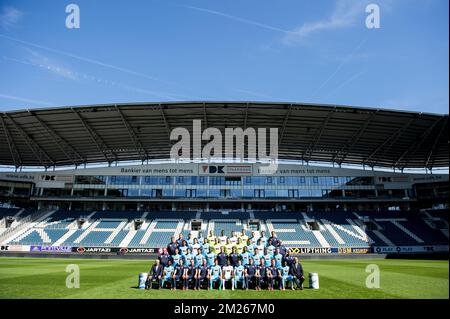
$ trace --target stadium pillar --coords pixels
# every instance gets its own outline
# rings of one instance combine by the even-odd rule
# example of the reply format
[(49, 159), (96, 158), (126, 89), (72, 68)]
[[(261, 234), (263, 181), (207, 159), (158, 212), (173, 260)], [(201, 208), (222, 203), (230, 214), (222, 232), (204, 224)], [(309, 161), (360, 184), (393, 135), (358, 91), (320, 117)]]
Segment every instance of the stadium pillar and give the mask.
[(244, 203), (241, 203), (241, 212), (244, 212), (245, 210), (245, 208)]
[(175, 202), (172, 202), (172, 211), (176, 211), (176, 206)]
[(206, 203), (206, 209), (205, 207), (206, 212), (209, 212), (210, 206), (210, 204), (208, 203)]

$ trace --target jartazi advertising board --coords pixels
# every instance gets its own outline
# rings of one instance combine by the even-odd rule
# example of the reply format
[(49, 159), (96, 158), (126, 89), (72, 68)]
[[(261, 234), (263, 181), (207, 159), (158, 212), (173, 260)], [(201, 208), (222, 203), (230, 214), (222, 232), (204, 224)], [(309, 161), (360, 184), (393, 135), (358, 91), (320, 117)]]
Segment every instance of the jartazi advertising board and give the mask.
[(109, 253), (118, 252), (119, 248), (100, 247), (73, 247), (72, 250), (73, 252), (82, 253)]
[(156, 253), (158, 249), (156, 248), (128, 248), (124, 247), (120, 248), (116, 247), (87, 247), (81, 246), (79, 247), (72, 247), (72, 252), (81, 253), (81, 254), (86, 253), (110, 253), (133, 254), (151, 254)]
[(377, 247), (373, 247), (372, 250), (375, 253), (423, 253), (444, 252), (448, 252), (449, 250), (449, 246), (447, 245), (430, 245), (426, 246), (391, 246)]
[(151, 254), (156, 253), (158, 249), (156, 248), (125, 248), (125, 247), (119, 249), (119, 252), (125, 254)]

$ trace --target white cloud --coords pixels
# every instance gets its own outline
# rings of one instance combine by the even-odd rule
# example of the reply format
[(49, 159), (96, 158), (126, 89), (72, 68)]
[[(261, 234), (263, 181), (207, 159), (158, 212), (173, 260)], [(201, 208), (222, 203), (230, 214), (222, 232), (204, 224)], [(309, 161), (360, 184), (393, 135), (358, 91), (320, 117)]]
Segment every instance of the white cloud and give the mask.
[(2, 10), (0, 14), (0, 28), (5, 30), (9, 30), (18, 24), (20, 20), (21, 20), (23, 16), (23, 12), (17, 9), (12, 7), (7, 6), (2, 8)]
[(337, 0), (334, 9), (328, 18), (310, 22), (307, 22), (296, 28), (284, 36), (283, 43), (290, 45), (303, 42), (312, 35), (321, 31), (334, 30), (353, 26), (360, 21), (361, 27), (364, 27), (365, 15), (366, 17), (365, 8), (369, 1), (367, 0)]

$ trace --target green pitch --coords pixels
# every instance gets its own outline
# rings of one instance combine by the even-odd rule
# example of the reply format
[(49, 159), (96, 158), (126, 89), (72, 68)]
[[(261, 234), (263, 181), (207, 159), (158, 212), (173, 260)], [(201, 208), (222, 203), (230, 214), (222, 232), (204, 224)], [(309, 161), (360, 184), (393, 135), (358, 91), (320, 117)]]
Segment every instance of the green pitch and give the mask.
[[(320, 290), (306, 289), (302, 291), (229, 291), (196, 291), (142, 290), (136, 288), (138, 281), (138, 274), (149, 269), (151, 261), (66, 259), (10, 258), (0, 258), (0, 298), (178, 298), (212, 298), (216, 299), (229, 298), (345, 298), (449, 298), (449, 261), (403, 260), (304, 260), (303, 264), (305, 271), (318, 272), (320, 279)], [(368, 264), (377, 264), (380, 270), (380, 289), (370, 289), (366, 287), (366, 279), (369, 274), (365, 271)], [(80, 271), (80, 288), (66, 288), (66, 278), (69, 274), (64, 271), (69, 264), (78, 264)]]

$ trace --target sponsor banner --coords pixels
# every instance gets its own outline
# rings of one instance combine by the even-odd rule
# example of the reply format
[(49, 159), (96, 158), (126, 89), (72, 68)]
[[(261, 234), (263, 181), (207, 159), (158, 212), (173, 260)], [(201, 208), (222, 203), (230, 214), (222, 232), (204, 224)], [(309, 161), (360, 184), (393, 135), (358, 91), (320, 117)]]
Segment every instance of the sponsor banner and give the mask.
[(119, 252), (125, 254), (153, 254), (157, 252), (159, 250), (156, 248), (125, 248), (125, 247), (119, 249)]
[(338, 248), (338, 253), (341, 254), (366, 254), (371, 252), (371, 248)]
[(31, 245), (29, 249), (30, 252), (72, 252), (72, 247), (68, 246), (47, 246)]
[(375, 253), (380, 253), (384, 254), (391, 253), (423, 253), (444, 252), (448, 252), (449, 250), (449, 246), (447, 245), (429, 245), (427, 246), (391, 246), (377, 247), (373, 247), (372, 250)]
[(79, 247), (72, 247), (72, 252), (83, 253), (110, 253), (133, 254), (151, 254), (156, 253), (158, 249), (156, 248), (130, 248), (124, 247), (120, 248), (116, 247), (85, 247), (81, 246)]
[(249, 175), (253, 175), (253, 165), (239, 164), (231, 165), (233, 164), (223, 165), (215, 165), (199, 164), (199, 175), (229, 175), (234, 176)]
[(9, 251), (18, 252), (29, 252), (30, 248), (30, 246), (28, 245), (10, 245), (9, 247)]
[(83, 253), (107, 253), (118, 252), (119, 250), (119, 248), (101, 247), (84, 247), (80, 246), (82, 247), (72, 247), (72, 252)]
[(29, 252), (30, 248), (30, 246), (26, 245), (3, 245), (5, 246), (0, 246), (0, 251), (18, 252)]
[(338, 248), (289, 248), (291, 254), (329, 254), (338, 253)]

